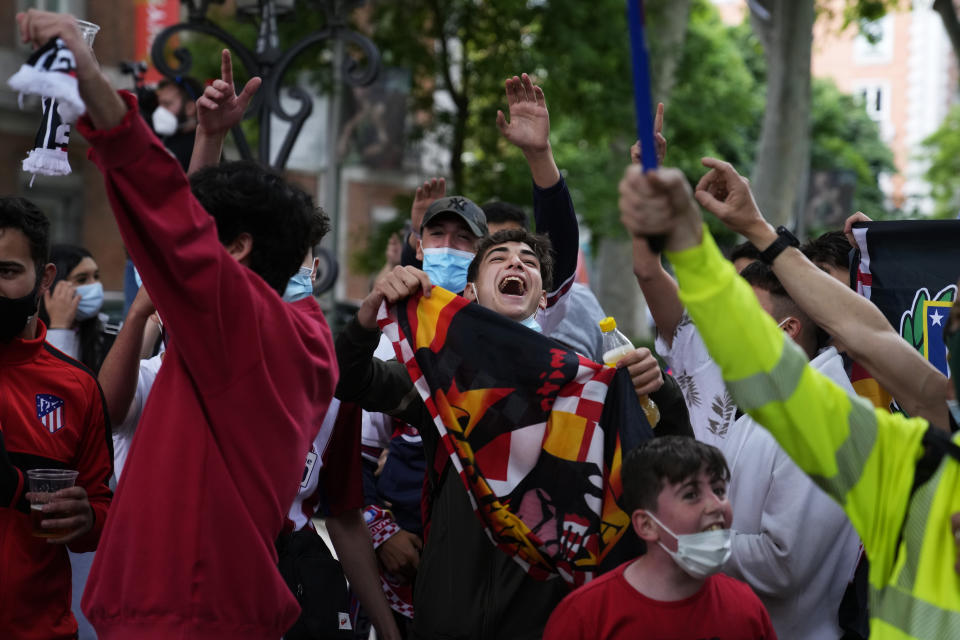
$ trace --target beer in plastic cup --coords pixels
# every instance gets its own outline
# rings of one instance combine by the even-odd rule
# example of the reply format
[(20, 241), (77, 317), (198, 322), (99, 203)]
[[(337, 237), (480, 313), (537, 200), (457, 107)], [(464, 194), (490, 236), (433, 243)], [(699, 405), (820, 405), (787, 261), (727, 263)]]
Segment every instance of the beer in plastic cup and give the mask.
[(42, 527), (42, 521), (47, 518), (57, 519), (64, 516), (57, 513), (43, 513), (43, 506), (53, 500), (53, 494), (62, 489), (73, 487), (79, 472), (74, 470), (56, 469), (32, 469), (27, 471), (28, 487), (31, 494), (30, 515), (33, 536), (47, 538), (62, 537), (70, 533), (73, 529), (54, 529)]

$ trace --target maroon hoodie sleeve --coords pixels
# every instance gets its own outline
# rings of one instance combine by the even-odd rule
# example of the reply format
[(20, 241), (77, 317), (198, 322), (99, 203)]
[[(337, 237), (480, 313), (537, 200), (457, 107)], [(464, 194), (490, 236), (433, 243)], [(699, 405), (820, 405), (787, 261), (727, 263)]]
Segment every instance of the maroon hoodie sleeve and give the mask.
[(188, 181), (179, 164), (149, 129), (137, 110), (136, 98), (128, 92), (120, 91), (129, 109), (122, 123), (109, 130), (96, 130), (86, 115), (77, 122), (77, 129), (92, 145), (88, 156), (102, 171), (115, 217), (127, 249), (179, 353), (196, 380), (203, 380), (209, 393), (215, 393), (260, 360), (256, 323), (240, 321), (255, 311), (254, 298), (269, 295), (270, 286), (261, 280), (260, 292), (253, 292), (249, 270), (230, 256), (219, 242), (214, 220), (192, 195)]

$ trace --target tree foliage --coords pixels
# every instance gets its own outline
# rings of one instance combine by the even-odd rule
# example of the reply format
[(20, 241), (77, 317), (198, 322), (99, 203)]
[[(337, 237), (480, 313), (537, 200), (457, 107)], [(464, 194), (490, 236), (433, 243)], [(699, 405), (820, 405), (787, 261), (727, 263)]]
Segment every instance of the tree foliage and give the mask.
[(862, 211), (874, 218), (883, 218), (886, 212), (885, 197), (879, 186), (878, 179), (881, 173), (893, 173), (895, 169), (892, 151), (881, 139), (878, 126), (867, 114), (861, 99), (842, 93), (830, 79), (816, 78), (813, 83), (813, 103), (811, 137), (811, 168), (817, 170), (844, 170), (853, 172), (857, 178), (852, 205), (854, 211)]
[(955, 218), (960, 210), (960, 106), (955, 106), (950, 111), (941, 126), (922, 143), (929, 155), (930, 165), (925, 176), (931, 186), (931, 194), (935, 203), (934, 217), (947, 218)]

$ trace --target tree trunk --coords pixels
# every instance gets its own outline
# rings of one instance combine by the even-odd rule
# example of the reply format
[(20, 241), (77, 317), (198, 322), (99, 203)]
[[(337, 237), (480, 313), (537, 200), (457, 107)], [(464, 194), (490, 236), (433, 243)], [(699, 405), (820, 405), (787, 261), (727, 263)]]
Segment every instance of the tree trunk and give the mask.
[(691, 3), (691, 0), (651, 0), (644, 3), (646, 15), (646, 33), (650, 54), (650, 59), (653, 64), (651, 68), (651, 94), (654, 101), (667, 103), (676, 79), (676, 72), (682, 57)]
[[(751, 186), (760, 209), (772, 224), (790, 225), (801, 209), (806, 195), (806, 184), (809, 171), (812, 31), (814, 20), (814, 0), (756, 0), (750, 17), (753, 27), (764, 47), (767, 66), (767, 100)], [(764, 9), (770, 15), (760, 16)]]
[[(595, 270), (596, 280), (593, 284), (599, 301), (606, 312), (616, 318), (619, 327), (628, 337), (646, 340), (652, 339), (646, 319), (646, 306), (632, 272), (632, 244), (625, 232), (617, 236), (602, 238), (595, 260)], [(676, 72), (682, 57), (690, 10), (691, 0), (650, 0), (644, 3), (646, 14), (646, 38), (649, 50), (651, 81), (651, 94), (654, 101), (669, 104), (669, 97), (676, 80)], [(670, 113), (668, 109), (665, 113), (665, 134), (669, 140)], [(665, 163), (669, 164), (669, 152)]]

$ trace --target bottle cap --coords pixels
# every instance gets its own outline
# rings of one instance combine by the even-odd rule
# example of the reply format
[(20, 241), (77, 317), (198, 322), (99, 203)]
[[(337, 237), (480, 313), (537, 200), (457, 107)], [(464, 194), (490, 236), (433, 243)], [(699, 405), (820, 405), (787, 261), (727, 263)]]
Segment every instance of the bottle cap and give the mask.
[(607, 332), (615, 330), (617, 326), (615, 319), (612, 317), (606, 317), (598, 323), (600, 328), (602, 332)]

